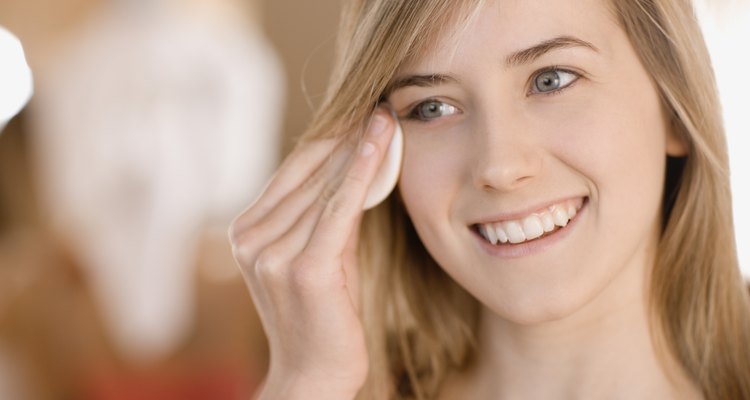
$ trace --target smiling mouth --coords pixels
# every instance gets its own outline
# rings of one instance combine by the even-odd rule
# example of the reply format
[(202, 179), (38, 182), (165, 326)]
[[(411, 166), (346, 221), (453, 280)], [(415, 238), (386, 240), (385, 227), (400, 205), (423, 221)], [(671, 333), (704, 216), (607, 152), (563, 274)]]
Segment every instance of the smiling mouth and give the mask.
[(536, 211), (526, 216), (516, 219), (487, 223), (475, 224), (470, 227), (486, 241), (495, 246), (508, 246), (525, 243), (541, 239), (554, 234), (563, 229), (574, 219), (580, 209), (587, 203), (588, 197), (563, 201)]

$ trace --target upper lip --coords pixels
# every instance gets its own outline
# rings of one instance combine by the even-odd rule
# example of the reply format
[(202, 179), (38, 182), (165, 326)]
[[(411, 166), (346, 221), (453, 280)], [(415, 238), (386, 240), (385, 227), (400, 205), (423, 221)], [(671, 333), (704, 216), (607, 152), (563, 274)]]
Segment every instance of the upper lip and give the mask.
[(470, 224), (472, 225), (477, 225), (502, 222), (512, 220), (518, 220), (535, 213), (543, 211), (553, 205), (579, 198), (585, 199), (588, 196), (582, 195), (577, 196), (572, 196), (559, 198), (555, 200), (543, 202), (520, 210), (495, 214), (490, 216), (484, 217)]

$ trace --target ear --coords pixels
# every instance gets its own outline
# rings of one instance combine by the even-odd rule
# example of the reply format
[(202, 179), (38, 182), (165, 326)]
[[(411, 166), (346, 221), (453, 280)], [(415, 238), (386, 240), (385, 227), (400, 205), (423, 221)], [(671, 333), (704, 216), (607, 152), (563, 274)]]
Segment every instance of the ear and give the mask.
[(666, 134), (666, 154), (673, 157), (683, 157), (687, 155), (688, 151), (688, 143), (687, 134), (683, 125), (676, 116), (672, 116)]
[(397, 117), (393, 113), (393, 118), (396, 125), (394, 134), (385, 157), (370, 187), (365, 201), (364, 208), (366, 210), (374, 207), (387, 198), (396, 186), (400, 173), (403, 154), (403, 134)]

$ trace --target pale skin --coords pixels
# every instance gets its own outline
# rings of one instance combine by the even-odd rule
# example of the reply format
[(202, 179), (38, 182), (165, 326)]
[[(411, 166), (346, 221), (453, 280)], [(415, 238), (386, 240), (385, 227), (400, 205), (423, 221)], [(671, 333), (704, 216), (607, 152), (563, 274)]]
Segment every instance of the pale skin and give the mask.
[[(482, 303), (477, 362), (468, 370), (450, 376), (441, 393), (442, 398), (501, 399), (700, 399), (700, 392), (649, 329), (648, 286), (659, 235), (660, 210), (666, 154), (683, 155), (686, 149), (671, 131), (656, 90), (626, 36), (602, 1), (594, 0), (489, 1), (476, 20), (452, 42), (444, 41), (424, 57), (400, 69), (398, 77), (441, 76), (414, 86), (414, 78), (388, 96), (405, 132), (405, 155), (399, 189), (410, 216), (426, 248), (444, 270)], [(366, 375), (368, 361), (361, 324), (357, 317), (356, 236), (363, 200), (395, 127), (385, 110), (377, 110), (374, 119), (382, 123), (381, 135), (367, 134), (363, 140), (372, 146), (370, 155), (362, 155), (363, 144), (352, 146), (324, 140), (296, 148), (258, 200), (232, 224), (233, 247), (269, 338), (272, 365), (260, 398), (354, 398)], [(517, 215), (563, 199), (580, 199), (585, 206), (563, 236), (542, 247), (529, 247), (512, 257), (490, 253), (472, 226), (498, 215)], [(540, 72), (553, 70), (560, 80), (554, 95), (545, 94), (535, 82)], [(413, 113), (425, 101), (440, 105), (439, 112), (428, 116)], [(338, 160), (353, 159), (346, 168), (329, 167), (324, 161), (333, 152)]]
[(257, 399), (296, 399), (353, 398), (365, 380), (368, 369), (368, 359), (363, 329), (357, 314), (358, 306), (356, 252), (358, 229), (367, 192), (393, 135), (395, 124), (386, 109), (377, 109), (361, 142), (355, 145), (346, 140), (320, 140), (297, 147), (282, 165), (260, 197), (233, 222), (230, 232), (234, 255), (239, 263), (268, 338), (271, 356), (269, 372)]

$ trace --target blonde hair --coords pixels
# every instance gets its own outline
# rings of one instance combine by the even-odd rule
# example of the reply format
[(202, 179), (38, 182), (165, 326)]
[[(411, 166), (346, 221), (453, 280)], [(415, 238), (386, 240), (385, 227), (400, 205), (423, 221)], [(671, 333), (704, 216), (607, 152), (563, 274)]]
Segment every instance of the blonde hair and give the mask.
[[(708, 55), (689, 0), (611, 0), (611, 7), (658, 88), (674, 130), (688, 146), (688, 155), (680, 162), (671, 162), (664, 194), (663, 229), (651, 284), (652, 333), (666, 341), (666, 346), (708, 399), (750, 398), (750, 302), (738, 267), (733, 232), (727, 154), (714, 79)], [(446, 375), (452, 370), (459, 370), (470, 364), (475, 348), (474, 334), (480, 304), (437, 265), (418, 238), (397, 192), (383, 204), (365, 214), (360, 249), (362, 289), (362, 313), (370, 354), (370, 371), (359, 398), (435, 398)], [(347, 3), (340, 28), (338, 54), (328, 93), (304, 139), (335, 135), (341, 132), (361, 132), (370, 113), (388, 90), (388, 86), (401, 65), (427, 52), (446, 26), (466, 27), (483, 0), (353, 0)]]

